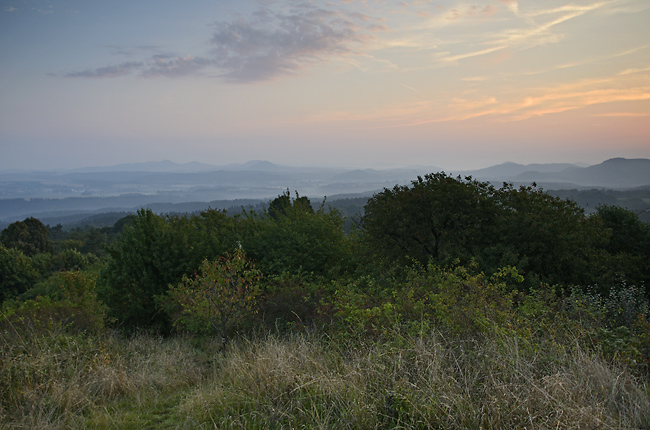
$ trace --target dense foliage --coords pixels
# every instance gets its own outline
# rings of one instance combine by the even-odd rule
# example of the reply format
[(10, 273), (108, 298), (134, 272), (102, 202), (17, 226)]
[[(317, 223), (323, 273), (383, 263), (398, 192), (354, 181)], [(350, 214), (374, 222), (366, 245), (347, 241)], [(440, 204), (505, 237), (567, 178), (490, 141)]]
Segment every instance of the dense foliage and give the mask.
[(30, 217), (23, 221), (19, 221), (11, 224), (0, 233), (0, 242), (8, 248), (14, 248), (19, 250), (30, 257), (43, 252), (51, 252), (53, 249), (53, 244), (49, 237), (49, 232), (46, 226), (36, 218)]
[(141, 210), (124, 229), (119, 241), (108, 249), (111, 257), (100, 277), (100, 298), (109, 306), (112, 316), (119, 319), (126, 327), (131, 328), (146, 326), (155, 326), (161, 329), (168, 329), (170, 322), (168, 316), (159, 309), (155, 302), (155, 296), (165, 294), (169, 285), (178, 283), (184, 275), (194, 273), (205, 258), (213, 259), (232, 249), (235, 243), (234, 228), (234, 220), (220, 211), (210, 210), (194, 217), (166, 216), (155, 215), (151, 210)]
[(437, 173), (420, 177), (409, 186), (397, 186), (391, 190), (386, 189), (369, 200), (363, 220), (365, 239), (391, 263), (406, 264), (411, 257), (424, 265), (430, 260), (444, 265), (456, 261), (466, 265), (473, 260), (482, 271), (491, 272), (503, 266), (515, 266), (528, 278), (527, 286), (539, 281), (552, 284), (586, 285), (595, 281), (590, 264), (597, 262), (596, 253), (608, 233), (606, 227), (598, 225), (599, 218), (587, 218), (575, 203), (552, 196), (535, 186), (515, 188), (505, 183), (499, 190), (487, 183), (467, 178), (455, 178), (443, 173)]
[[(646, 378), (650, 363), (650, 329), (648, 303), (650, 296), (650, 227), (634, 213), (617, 206), (600, 206), (589, 216), (572, 201), (555, 197), (534, 186), (515, 188), (437, 173), (379, 192), (369, 199), (355, 229), (335, 208), (314, 207), (308, 198), (283, 192), (264, 209), (243, 211), (235, 216), (213, 209), (187, 215), (160, 215), (146, 208), (120, 219), (113, 227), (64, 230), (61, 226), (49, 227), (32, 218), (12, 224), (0, 234), (0, 280), (2, 360), (0, 415), (25, 424), (26, 405), (54, 405), (43, 414), (61, 417), (71, 406), (58, 394), (72, 389), (56, 385), (59, 379), (91, 387), (88, 374), (115, 384), (79, 390), (81, 415), (87, 418), (103, 404), (96, 393), (105, 393), (106, 399), (135, 395), (135, 388), (120, 379), (130, 372), (117, 355), (137, 361), (135, 344), (125, 349), (118, 343), (145, 330), (165, 336), (187, 333), (205, 344), (216, 334), (224, 362), (212, 358), (193, 376), (183, 373), (182, 379), (197, 384), (218, 372), (225, 381), (221, 390), (255, 382), (228, 379), (229, 354), (245, 351), (237, 339), (251, 339), (266, 330), (288, 338), (297, 332), (317, 336), (306, 349), (324, 360), (318, 367), (331, 378), (370, 378), (356, 386), (339, 381), (336, 393), (317, 381), (269, 378), (284, 387), (267, 387), (271, 397), (258, 396), (252, 387), (245, 388), (241, 397), (220, 405), (214, 398), (198, 423), (208, 422), (213, 413), (227, 426), (234, 407), (244, 415), (254, 403), (270, 414), (290, 404), (303, 411), (324, 412), (346, 417), (348, 425), (377, 428), (494, 427), (498, 422), (507, 427), (518, 427), (528, 418), (537, 426), (590, 426), (598, 421), (564, 417), (552, 422), (549, 416), (564, 394), (544, 390), (549, 377), (583, 366), (566, 360), (573, 354), (588, 356), (594, 366), (622, 366), (634, 378)], [(533, 412), (501, 417), (487, 390), (478, 392), (478, 386), (513, 387), (512, 396), (522, 395), (531, 380), (545, 393), (544, 402), (512, 397)], [(445, 374), (457, 372), (458, 360), (465, 360), (477, 374), (475, 382), (455, 387), (444, 382)], [(276, 421), (256, 421), (252, 413), (249, 427), (316, 425), (310, 416), (278, 416)], [(607, 427), (650, 425), (641, 418), (623, 419), (598, 408)], [(393, 380), (378, 372), (372, 381), (368, 368), (352, 370), (352, 365), (390, 367)], [(455, 403), (439, 397), (443, 391), (478, 395)], [(469, 413), (467, 408), (490, 409), (494, 422)], [(64, 358), (41, 369), (46, 351)], [(240, 356), (239, 362), (261, 367), (260, 357)], [(647, 397), (634, 406), (634, 411), (650, 411)], [(614, 411), (632, 407), (609, 397)], [(421, 379), (411, 367), (419, 369), (439, 381)], [(521, 361), (510, 363), (506, 351), (515, 352)], [(366, 412), (354, 409), (353, 404), (365, 404)], [(497, 363), (482, 371), (483, 361)], [(441, 368), (418, 368), (429, 362)], [(329, 399), (327, 408), (314, 399)], [(285, 395), (289, 404), (276, 404)], [(466, 421), (449, 419), (466, 415)], [(590, 377), (576, 377), (575, 384)]]

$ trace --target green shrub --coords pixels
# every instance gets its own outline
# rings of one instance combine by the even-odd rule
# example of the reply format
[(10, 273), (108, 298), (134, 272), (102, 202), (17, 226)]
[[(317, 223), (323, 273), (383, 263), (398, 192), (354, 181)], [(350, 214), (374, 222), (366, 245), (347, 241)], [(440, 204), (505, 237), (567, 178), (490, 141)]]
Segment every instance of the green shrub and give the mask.
[(181, 309), (175, 316), (174, 326), (185, 328), (195, 333), (201, 333), (215, 331), (220, 335), (225, 343), (234, 328), (251, 318), (255, 310), (256, 301), (259, 291), (258, 281), (260, 274), (246, 258), (242, 250), (237, 249), (232, 256), (224, 257), (214, 261), (205, 260), (200, 268), (200, 273), (192, 277), (184, 276), (179, 284), (170, 286), (167, 296), (160, 296), (159, 300), (163, 303), (167, 303), (167, 308), (174, 310), (179, 304)]
[(491, 276), (482, 273), (472, 274), (470, 270), (460, 265), (450, 270), (430, 263), (426, 268), (416, 265), (409, 272), (405, 281), (399, 283), (395, 281), (392, 285), (380, 286), (387, 281), (376, 281), (368, 277), (339, 285), (331, 299), (333, 310), (334, 330), (344, 334), (350, 327), (352, 332), (360, 332), (374, 336), (400, 327), (416, 329), (424, 324), (455, 333), (506, 332), (514, 330), (512, 323), (516, 320), (514, 298), (521, 294), (516, 289), (522, 278), (514, 268), (504, 268)]
[(15, 331), (28, 330), (39, 332), (71, 331), (76, 333), (86, 331), (97, 332), (104, 329), (106, 308), (97, 298), (95, 287), (96, 283), (96, 276), (78, 271), (74, 272), (69, 271), (55, 274), (50, 278), (49, 295), (41, 296), (20, 303), (8, 304), (4, 307), (4, 321), (0, 321), (0, 328), (10, 329)]
[(30, 258), (17, 249), (6, 247), (0, 243), (0, 303), (8, 299), (14, 298), (33, 286), (34, 282), (38, 279), (39, 273), (37, 269)]
[(251, 259), (256, 262), (257, 267), (267, 276), (280, 275), (284, 273), (333, 279), (350, 268), (351, 257), (348, 240), (343, 231), (343, 218), (336, 209), (325, 210), (324, 204), (314, 212), (308, 199), (298, 196), (292, 203), (288, 192), (272, 201), (269, 211), (265, 213), (248, 213), (241, 225), (241, 245)]
[(183, 276), (194, 273), (205, 258), (213, 260), (235, 245), (234, 219), (226, 216), (224, 212), (216, 210), (207, 210), (191, 217), (169, 216), (160, 216), (147, 209), (139, 211), (124, 228), (119, 240), (109, 248), (110, 258), (100, 277), (100, 297), (109, 307), (109, 314), (116, 319), (124, 329), (133, 330), (139, 327), (155, 328), (164, 332), (169, 331), (171, 323), (166, 312), (161, 311), (156, 302), (155, 297), (166, 293), (169, 285), (178, 283)]

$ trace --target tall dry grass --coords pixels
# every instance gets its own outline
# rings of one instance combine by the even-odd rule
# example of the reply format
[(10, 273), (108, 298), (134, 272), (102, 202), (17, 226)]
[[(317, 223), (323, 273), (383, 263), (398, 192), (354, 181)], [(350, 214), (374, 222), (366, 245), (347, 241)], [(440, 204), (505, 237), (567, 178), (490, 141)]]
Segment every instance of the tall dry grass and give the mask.
[(555, 351), (526, 352), (516, 339), (446, 339), (437, 333), (425, 336), (398, 338), (398, 342), (349, 347), (332, 346), (327, 340), (304, 336), (288, 338), (269, 337), (252, 342), (241, 342), (231, 347), (209, 383), (197, 388), (182, 401), (181, 410), (206, 428), (374, 428), (509, 429), (646, 428), (650, 426), (650, 408), (647, 385), (624, 370), (609, 365), (578, 347), (567, 349), (557, 346)]
[(127, 339), (111, 333), (99, 335), (71, 334), (60, 328), (53, 331), (25, 330), (4, 330), (0, 335), (0, 424), (10, 428), (45, 429), (95, 427), (86, 420), (98, 411), (114, 407), (114, 403), (126, 399), (131, 403), (183, 389), (200, 383), (206, 373), (205, 358), (183, 338), (168, 339), (143, 333)]
[(163, 338), (144, 333), (127, 339), (111, 334), (96, 336), (60, 332), (28, 336), (7, 332), (1, 333), (1, 423), (4, 428), (47, 429), (80, 428), (174, 428), (201, 429), (247, 428), (464, 429), (615, 429), (650, 428), (650, 406), (647, 382), (575, 345), (531, 345), (519, 338), (498, 336), (450, 337), (434, 331), (417, 335), (394, 334), (388, 341), (340, 343), (319, 334), (265, 335), (252, 339), (235, 341), (222, 352), (218, 342), (195, 340), (181, 337)]

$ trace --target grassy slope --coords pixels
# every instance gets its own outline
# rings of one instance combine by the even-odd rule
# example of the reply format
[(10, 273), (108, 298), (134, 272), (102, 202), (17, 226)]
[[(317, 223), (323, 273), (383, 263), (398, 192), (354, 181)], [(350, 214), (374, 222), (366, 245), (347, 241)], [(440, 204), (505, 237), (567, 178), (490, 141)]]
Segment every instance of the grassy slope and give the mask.
[(647, 381), (633, 376), (627, 369), (607, 363), (576, 345), (533, 344), (512, 336), (446, 337), (435, 331), (414, 336), (395, 333), (381, 342), (338, 342), (311, 334), (277, 336), (267, 335), (230, 344), (224, 353), (216, 341), (176, 337), (166, 339), (144, 334), (127, 339), (111, 334), (96, 336), (60, 333), (19, 337), (7, 332), (1, 334), (2, 393), (0, 414), (4, 428), (91, 428), (95, 429), (178, 428), (508, 428), (650, 428), (650, 406)]

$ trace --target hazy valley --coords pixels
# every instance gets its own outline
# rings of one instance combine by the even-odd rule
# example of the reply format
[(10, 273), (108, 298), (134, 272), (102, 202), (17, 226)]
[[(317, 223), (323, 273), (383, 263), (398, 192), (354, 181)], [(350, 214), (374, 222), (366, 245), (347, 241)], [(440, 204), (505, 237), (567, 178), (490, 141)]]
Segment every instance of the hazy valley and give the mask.
[[(234, 210), (267, 202), (288, 189), (318, 201), (327, 196), (327, 201), (348, 216), (362, 210), (364, 199), (385, 188), (391, 188), (397, 184), (407, 184), (419, 175), (445, 170), (435, 165), (394, 169), (356, 169), (283, 166), (264, 161), (258, 161), (220, 166), (197, 163), (180, 164), (169, 161), (160, 161), (61, 171), (0, 171), (0, 227), (32, 215), (52, 225), (60, 223), (67, 225), (82, 223), (84, 219), (97, 214), (131, 212), (146, 206), (159, 213), (200, 211), (208, 207)], [(555, 195), (573, 199), (589, 212), (600, 204), (617, 204), (635, 211), (643, 220), (650, 220), (650, 160), (616, 158), (588, 167), (562, 163), (524, 165), (510, 162), (478, 170), (449, 172), (455, 175), (470, 176), (500, 186), (504, 181), (517, 185), (529, 185), (534, 182)], [(106, 224), (113, 222), (117, 216), (107, 218)], [(86, 222), (105, 224), (95, 219)]]

